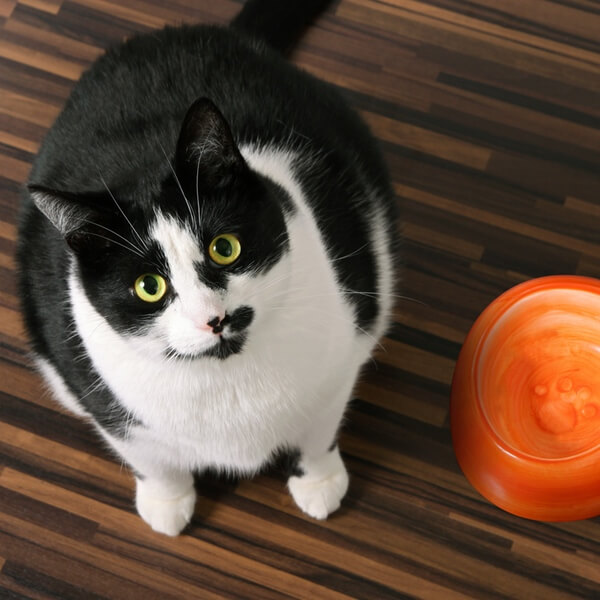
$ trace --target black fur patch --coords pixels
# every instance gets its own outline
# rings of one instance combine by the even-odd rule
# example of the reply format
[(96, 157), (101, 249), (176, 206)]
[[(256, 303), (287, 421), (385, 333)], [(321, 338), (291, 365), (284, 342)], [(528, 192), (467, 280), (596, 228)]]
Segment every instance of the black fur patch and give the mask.
[(301, 456), (301, 451), (297, 448), (280, 448), (275, 454), (269, 466), (273, 471), (280, 473), (285, 477), (288, 478), (292, 476), (301, 477), (305, 474), (300, 466)]
[(225, 319), (221, 323), (222, 326), (227, 326), (234, 332), (240, 332), (248, 328), (253, 321), (255, 312), (253, 308), (249, 306), (241, 306), (234, 311), (231, 315), (226, 315)]

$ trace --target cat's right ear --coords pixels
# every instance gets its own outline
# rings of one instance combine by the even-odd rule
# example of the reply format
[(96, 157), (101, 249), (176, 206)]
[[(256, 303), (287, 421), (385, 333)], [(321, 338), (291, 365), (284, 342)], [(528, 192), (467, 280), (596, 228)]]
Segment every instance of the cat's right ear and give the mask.
[(103, 224), (112, 217), (97, 208), (98, 198), (92, 195), (76, 194), (53, 190), (40, 185), (29, 184), (28, 190), (32, 199), (36, 206), (47, 218), (65, 239), (67, 243), (74, 251), (79, 253), (85, 250), (99, 250), (108, 245), (106, 237), (101, 231), (107, 227)]

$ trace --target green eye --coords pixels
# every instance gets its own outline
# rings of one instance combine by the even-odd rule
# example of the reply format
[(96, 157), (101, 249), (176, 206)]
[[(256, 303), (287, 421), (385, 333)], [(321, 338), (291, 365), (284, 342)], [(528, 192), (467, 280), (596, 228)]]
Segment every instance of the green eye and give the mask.
[(165, 295), (167, 288), (167, 284), (164, 278), (157, 274), (143, 274), (135, 280), (134, 288), (136, 295), (143, 301), (151, 303), (159, 301)]
[(213, 239), (208, 250), (210, 258), (217, 264), (223, 266), (230, 265), (238, 259), (241, 253), (241, 246), (238, 238), (232, 234), (221, 234)]

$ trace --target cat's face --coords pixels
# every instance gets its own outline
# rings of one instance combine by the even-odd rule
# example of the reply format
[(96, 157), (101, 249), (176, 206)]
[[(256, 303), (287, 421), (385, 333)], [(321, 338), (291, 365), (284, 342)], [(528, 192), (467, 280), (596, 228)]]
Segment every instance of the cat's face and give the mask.
[(227, 125), (215, 107), (205, 101), (198, 101), (189, 111), (182, 127), (175, 158), (158, 194), (142, 203), (126, 203), (113, 196), (107, 185), (105, 192), (75, 197), (34, 186), (31, 193), (38, 206), (63, 234), (73, 253), (77, 266), (76, 274), (88, 300), (106, 321), (141, 352), (170, 359), (193, 360), (208, 357), (226, 358), (242, 351), (254, 329), (264, 326), (286, 285), (289, 269), (285, 266), (289, 245), (285, 216), (290, 207), (285, 191), (249, 170), (234, 144)]

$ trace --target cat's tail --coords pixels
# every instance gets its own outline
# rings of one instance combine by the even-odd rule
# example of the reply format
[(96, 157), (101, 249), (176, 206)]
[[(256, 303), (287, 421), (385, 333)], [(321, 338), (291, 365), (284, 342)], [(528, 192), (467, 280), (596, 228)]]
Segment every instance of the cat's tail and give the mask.
[(290, 51), (303, 32), (316, 17), (333, 0), (248, 0), (240, 12), (231, 23), (232, 27), (263, 40), (270, 46), (285, 54)]

